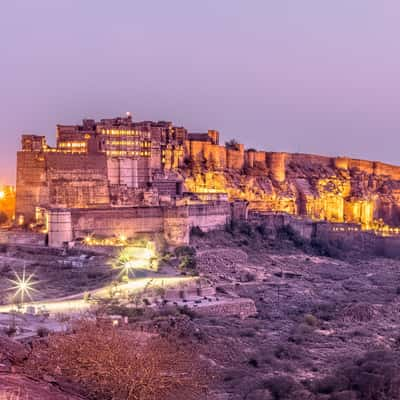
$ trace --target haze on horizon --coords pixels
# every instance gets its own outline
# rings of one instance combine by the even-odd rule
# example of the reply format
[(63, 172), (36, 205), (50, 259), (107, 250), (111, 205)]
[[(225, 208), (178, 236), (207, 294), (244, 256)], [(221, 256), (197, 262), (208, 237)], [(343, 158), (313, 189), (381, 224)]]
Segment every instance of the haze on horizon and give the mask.
[(396, 0), (338, 0), (331, 2), (316, 0), (254, 0), (247, 2), (240, 0), (149, 0), (145, 1), (127, 0), (110, 1), (102, 0), (7, 0), (2, 3), (0, 18), (0, 162), (0, 182), (13, 183), (15, 178), (15, 154), (20, 146), (20, 135), (27, 132), (46, 135), (50, 144), (54, 144), (56, 123), (74, 124), (86, 117), (99, 118), (117, 116), (131, 110), (134, 119), (171, 120), (193, 131), (219, 129), (223, 140), (234, 138), (248, 146), (268, 150), (350, 156), (399, 164), (398, 151), (400, 143), (400, 81), (398, 77), (400, 66), (400, 2)]

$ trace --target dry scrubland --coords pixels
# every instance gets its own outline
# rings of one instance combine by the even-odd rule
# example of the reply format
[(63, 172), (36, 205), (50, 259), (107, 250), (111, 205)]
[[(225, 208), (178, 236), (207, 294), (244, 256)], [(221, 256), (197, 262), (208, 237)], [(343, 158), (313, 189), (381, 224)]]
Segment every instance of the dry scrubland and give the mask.
[[(305, 243), (288, 228), (275, 234), (260, 226), (234, 224), (223, 231), (204, 234), (198, 230), (193, 231), (192, 246), (196, 253), (196, 261), (191, 260), (182, 268), (208, 276), (217, 288), (218, 293), (254, 299), (259, 315), (244, 320), (234, 317), (200, 317), (190, 310), (167, 307), (159, 312), (144, 309), (129, 315), (131, 323), (128, 330), (115, 334), (103, 327), (95, 328), (101, 333), (97, 347), (91, 347), (78, 327), (71, 336), (53, 336), (49, 339), (40, 339), (22, 349), (3, 350), (9, 345), (5, 338), (0, 347), (0, 364), (12, 365), (12, 371), (0, 373), (0, 386), (10, 394), (18, 384), (12, 385), (13, 379), (25, 389), (55, 391), (52, 396), (31, 395), (31, 399), (150, 399), (169, 398), (179, 399), (262, 400), (301, 399), (320, 400), (387, 400), (400, 398), (400, 330), (400, 260), (365, 257), (355, 251), (344, 250), (341, 243)], [(77, 271), (75, 267), (69, 272), (63, 268), (48, 279), (56, 293), (62, 293), (64, 275)], [(100, 275), (95, 279), (84, 275), (92, 268), (104, 268), (88, 266), (78, 269), (78, 273), (86, 277), (80, 288), (101, 283), (107, 276)], [(142, 355), (147, 353), (149, 359), (143, 386), (138, 385), (146, 358)], [(75, 346), (85, 350), (78, 354), (92, 354), (90, 359), (80, 356), (70, 357)], [(113, 345), (118, 342), (131, 343), (132, 352), (120, 351), (128, 347)], [(127, 366), (131, 367), (130, 374), (110, 373)], [(177, 265), (176, 260), (169, 259), (169, 268)], [(162, 367), (153, 369), (155, 359)], [(28, 380), (27, 375), (35, 377), (36, 381)], [(204, 385), (208, 386), (208, 394), (204, 393)], [(140, 392), (145, 387), (153, 390)], [(86, 262), (101, 261), (95, 258)], [(132, 397), (126, 395), (130, 388)]]

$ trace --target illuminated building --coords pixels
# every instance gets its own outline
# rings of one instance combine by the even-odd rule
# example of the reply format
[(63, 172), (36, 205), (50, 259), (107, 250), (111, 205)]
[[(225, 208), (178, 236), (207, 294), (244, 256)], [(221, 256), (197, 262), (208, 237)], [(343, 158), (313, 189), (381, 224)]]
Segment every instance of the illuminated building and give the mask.
[(80, 125), (57, 125), (56, 147), (49, 146), (44, 136), (22, 135), (22, 148), (17, 155), (16, 221), (22, 225), (34, 223), (44, 226), (52, 239), (58, 231), (57, 244), (93, 234), (106, 239), (120, 235), (129, 238), (138, 233), (163, 234), (169, 242), (188, 243), (188, 227), (197, 225), (206, 230), (223, 225), (238, 210), (240, 215), (246, 215), (247, 210), (238, 207), (235, 212), (236, 202), (246, 203), (250, 210), (265, 212), (278, 212), (307, 217), (315, 221), (358, 224), (365, 230), (373, 230), (385, 235), (398, 234), (400, 222), (400, 168), (378, 162), (352, 159), (344, 157), (328, 157), (306, 154), (259, 151), (255, 149), (245, 149), (243, 145), (233, 140), (221, 146), (218, 131), (212, 130), (202, 133), (192, 133), (167, 121), (134, 121), (131, 115), (101, 120), (84, 119)]

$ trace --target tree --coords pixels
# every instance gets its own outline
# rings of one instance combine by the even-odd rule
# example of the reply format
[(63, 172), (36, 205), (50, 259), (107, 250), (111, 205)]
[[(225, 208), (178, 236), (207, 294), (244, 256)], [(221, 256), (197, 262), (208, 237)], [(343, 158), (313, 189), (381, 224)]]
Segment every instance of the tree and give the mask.
[(235, 139), (232, 139), (226, 142), (225, 143), (225, 147), (229, 149), (238, 150), (239, 144)]
[(167, 339), (141, 332), (136, 332), (120, 328), (116, 328), (109, 324), (83, 320), (75, 323), (72, 327), (72, 333), (51, 334), (46, 342), (40, 341), (34, 342), (31, 354), (24, 368), (32, 376), (47, 374), (54, 376), (59, 375), (86, 390), (87, 394), (97, 399), (138, 400), (174, 399), (178, 400), (201, 399), (206, 391), (206, 375), (194, 348), (180, 345)]

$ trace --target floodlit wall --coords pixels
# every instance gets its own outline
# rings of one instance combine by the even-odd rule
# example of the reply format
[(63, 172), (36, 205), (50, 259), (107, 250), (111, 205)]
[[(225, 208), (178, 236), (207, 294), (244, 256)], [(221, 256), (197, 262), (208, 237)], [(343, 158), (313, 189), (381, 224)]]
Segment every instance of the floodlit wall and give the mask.
[(48, 205), (49, 201), (49, 195), (47, 182), (45, 157), (40, 152), (26, 152), (22, 151), (17, 153), (17, 170), (16, 193), (16, 218), (23, 216), (26, 223), (35, 218), (35, 206), (42, 204)]
[(193, 204), (189, 206), (189, 223), (190, 227), (198, 226), (204, 231), (208, 231), (220, 227), (224, 226), (231, 216), (231, 211), (229, 202), (216, 202), (209, 204)]

